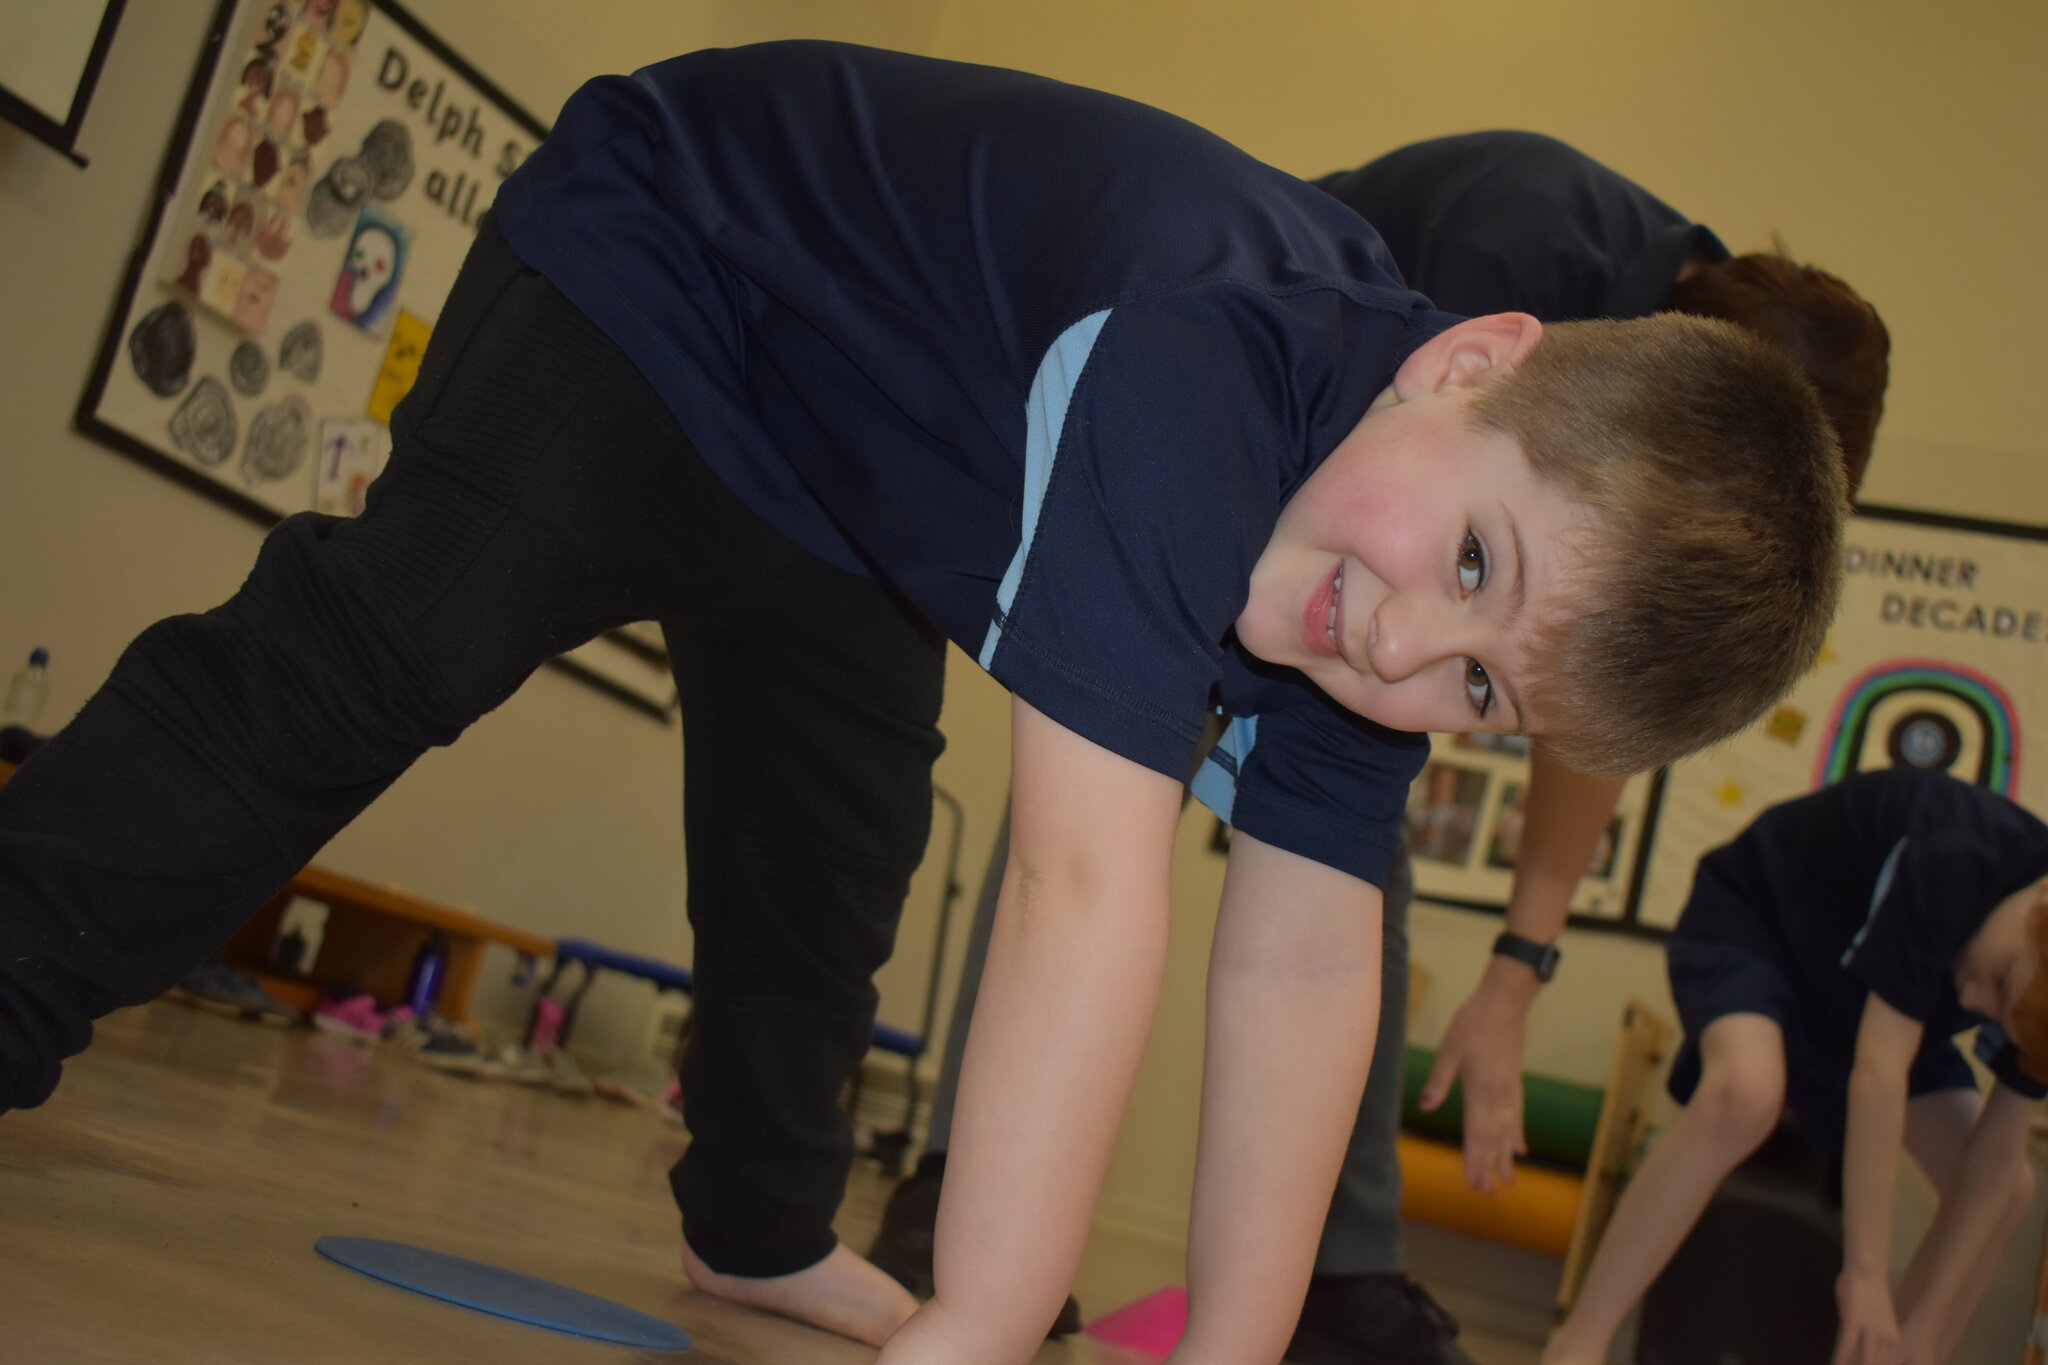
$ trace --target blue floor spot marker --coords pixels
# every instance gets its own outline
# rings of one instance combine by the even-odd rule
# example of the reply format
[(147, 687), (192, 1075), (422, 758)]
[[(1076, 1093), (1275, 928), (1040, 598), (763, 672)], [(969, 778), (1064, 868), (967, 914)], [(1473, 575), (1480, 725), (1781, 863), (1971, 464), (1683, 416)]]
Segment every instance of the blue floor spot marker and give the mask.
[(671, 1323), (592, 1294), (488, 1264), (393, 1241), (345, 1236), (324, 1236), (314, 1242), (317, 1253), (345, 1267), (393, 1285), (468, 1308), (537, 1326), (618, 1344), (656, 1350), (685, 1351), (692, 1345), (689, 1335)]

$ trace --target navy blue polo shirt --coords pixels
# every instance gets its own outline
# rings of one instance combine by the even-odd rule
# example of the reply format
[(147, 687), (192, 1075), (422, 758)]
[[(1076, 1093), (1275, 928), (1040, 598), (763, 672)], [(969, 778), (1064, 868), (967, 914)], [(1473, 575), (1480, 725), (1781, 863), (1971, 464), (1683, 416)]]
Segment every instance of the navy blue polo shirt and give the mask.
[(1664, 308), (1681, 266), (1690, 258), (1718, 263), (1730, 254), (1714, 233), (1691, 222), (1635, 183), (1557, 139), (1529, 132), (1495, 131), (1439, 138), (1404, 146), (1354, 170), (1330, 174), (1313, 183), (1372, 222), (1410, 285), (1455, 314), (1525, 311), (1545, 321), (1644, 317)]
[(1286, 500), (1357, 422), (1409, 352), (1452, 321), (1404, 287), (1376, 235), (1342, 205), (1184, 121), (1131, 101), (1019, 73), (823, 42), (792, 42), (692, 54), (581, 88), (542, 147), (504, 185), (493, 209), (514, 249), (602, 327), (657, 386), (709, 464), (768, 522), (825, 560), (890, 581), (1009, 689), (1075, 732), (1159, 772), (1183, 778), (1210, 707), (1233, 718), (1232, 739), (1202, 780), (1202, 798), (1252, 835), (1379, 884), (1395, 846), (1403, 796), (1428, 751), (1425, 738), (1386, 730), (1340, 709), (1298, 675), (1251, 659), (1230, 632), (1247, 599), (1250, 572)]
[[(2030, 812), (1982, 787), (1939, 773), (1900, 768), (1867, 772), (1764, 811), (1735, 841), (1704, 856), (1671, 941), (1675, 955), (1688, 941), (1732, 946), (1772, 962), (1788, 984), (1794, 1017), (1786, 1023), (1790, 1086), (1829, 1090), (1809, 1097), (1824, 1112), (1839, 1108), (1853, 1062), (1864, 1003), (1872, 992), (1925, 1028), (1923, 1051), (1948, 1047), (1952, 1036), (1987, 1022), (1960, 1006), (1952, 971), (1963, 948), (2005, 897), (2048, 874), (2048, 828)], [(2048, 1091), (2021, 1068), (2015, 1047), (1988, 1025), (1993, 1044), (1986, 1059), (2002, 1083), (2034, 1099)]]

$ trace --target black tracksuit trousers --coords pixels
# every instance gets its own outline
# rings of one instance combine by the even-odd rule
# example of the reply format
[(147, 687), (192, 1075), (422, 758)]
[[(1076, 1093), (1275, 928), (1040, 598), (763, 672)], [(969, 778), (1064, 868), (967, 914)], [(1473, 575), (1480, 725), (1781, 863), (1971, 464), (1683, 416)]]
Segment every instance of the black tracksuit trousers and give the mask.
[(692, 1248), (720, 1272), (786, 1274), (825, 1256), (853, 1145), (839, 1092), (867, 1049), (876, 1000), (870, 977), (888, 955), (906, 887), (926, 843), (945, 650), (937, 632), (882, 584), (823, 563), (766, 526), (713, 475), (637, 368), (541, 276), (523, 266), (487, 221), (439, 320), (416, 387), (393, 416), (394, 456), (357, 519), (294, 515), (270, 534), (245, 585), (221, 607), (152, 625), (128, 648), (101, 691), (0, 793), (0, 1110), (41, 1102), (99, 1014), (154, 997), (213, 950), (430, 745), (448, 744), (549, 658), (616, 624), (649, 618), (664, 623), (683, 701), (688, 911), (697, 941), (695, 1022), (681, 1072), (693, 1142), (671, 1177)]

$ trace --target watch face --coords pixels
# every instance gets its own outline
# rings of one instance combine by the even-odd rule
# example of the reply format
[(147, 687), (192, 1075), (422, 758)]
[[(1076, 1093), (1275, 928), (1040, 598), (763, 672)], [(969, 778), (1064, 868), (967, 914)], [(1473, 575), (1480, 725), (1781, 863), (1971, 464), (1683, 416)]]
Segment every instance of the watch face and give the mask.
[(1498, 954), (1508, 956), (1531, 967), (1540, 981), (1546, 982), (1551, 979), (1561, 955), (1556, 946), (1540, 944), (1509, 932), (1503, 932), (1495, 942), (1494, 951)]

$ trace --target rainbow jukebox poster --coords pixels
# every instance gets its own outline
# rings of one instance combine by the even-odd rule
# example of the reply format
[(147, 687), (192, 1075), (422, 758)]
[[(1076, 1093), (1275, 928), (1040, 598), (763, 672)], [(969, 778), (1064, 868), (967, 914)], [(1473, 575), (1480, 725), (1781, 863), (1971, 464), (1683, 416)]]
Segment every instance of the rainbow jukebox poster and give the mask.
[(1668, 769), (1654, 803), (1651, 840), (1637, 911), (1644, 927), (1668, 927), (1684, 903), (1698, 856), (1731, 838), (1767, 806), (1874, 767), (1904, 766), (1945, 771), (2011, 798), (2048, 819), (2048, 774), (2033, 746), (2048, 743), (2048, 530), (1875, 508), (1859, 510), (1848, 528), (1842, 605), (1820, 661), (1784, 701), (1737, 738)]

